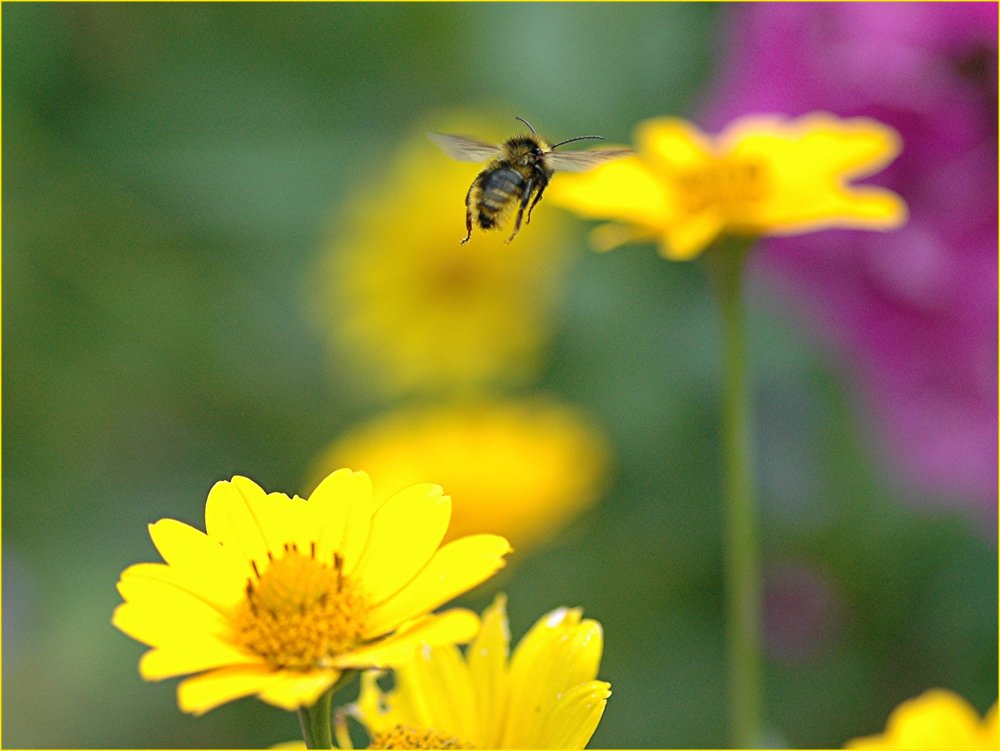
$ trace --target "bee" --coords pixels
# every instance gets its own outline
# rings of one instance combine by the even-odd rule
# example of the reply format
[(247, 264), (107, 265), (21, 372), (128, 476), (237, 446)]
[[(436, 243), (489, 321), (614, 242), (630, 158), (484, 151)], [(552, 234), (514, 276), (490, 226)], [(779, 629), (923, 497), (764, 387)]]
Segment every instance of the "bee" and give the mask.
[(469, 242), (474, 224), (484, 230), (498, 229), (500, 224), (516, 203), (517, 211), (512, 233), (506, 242), (511, 242), (518, 233), (527, 208), (526, 223), (530, 223), (531, 213), (540, 200), (555, 171), (582, 172), (606, 161), (632, 154), (629, 149), (602, 149), (587, 151), (555, 153), (556, 148), (572, 142), (584, 140), (604, 140), (602, 136), (591, 135), (575, 137), (549, 146), (523, 117), (515, 117), (527, 126), (531, 133), (513, 136), (500, 145), (492, 145), (462, 136), (432, 133), (427, 135), (446, 153), (459, 161), (489, 162), (474, 180), (465, 197), (467, 234), (460, 244)]

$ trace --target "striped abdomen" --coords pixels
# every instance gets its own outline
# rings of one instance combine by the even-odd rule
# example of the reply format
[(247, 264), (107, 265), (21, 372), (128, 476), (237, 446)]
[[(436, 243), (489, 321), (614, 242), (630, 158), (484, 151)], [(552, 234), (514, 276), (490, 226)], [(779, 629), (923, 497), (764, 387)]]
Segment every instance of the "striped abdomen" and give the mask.
[(496, 226), (501, 220), (505, 211), (520, 200), (525, 184), (524, 180), (518, 172), (508, 167), (499, 167), (485, 170), (478, 176), (469, 197), (470, 208), (474, 208), (477, 223), (481, 229), (490, 229)]

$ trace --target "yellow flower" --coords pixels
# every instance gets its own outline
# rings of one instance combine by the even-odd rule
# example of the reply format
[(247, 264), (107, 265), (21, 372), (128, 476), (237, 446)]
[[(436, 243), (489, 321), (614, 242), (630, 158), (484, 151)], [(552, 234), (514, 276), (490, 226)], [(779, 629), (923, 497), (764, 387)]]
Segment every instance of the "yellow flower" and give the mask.
[(1000, 745), (1000, 733), (998, 729), (998, 709), (995, 703), (984, 720), (967, 701), (949, 690), (932, 689), (915, 698), (905, 701), (890, 714), (884, 733), (852, 740), (844, 747), (853, 749), (920, 750), (997, 749)]
[(150, 536), (166, 563), (141, 563), (125, 569), (117, 586), (125, 602), (116, 609), (111, 622), (124, 633), (153, 648), (140, 658), (140, 674), (149, 681), (199, 672), (179, 685), (178, 698), (181, 710), (201, 714), (225, 702), (255, 694), (268, 703), (287, 709), (310, 706), (348, 669), (394, 666), (417, 645), (464, 642), (476, 633), (478, 618), (467, 610), (451, 610), (436, 616), (428, 612), (485, 580), (503, 566), (509, 543), (495, 535), (476, 535), (438, 547), (449, 523), (451, 500), (437, 485), (423, 484), (407, 488), (381, 503), (374, 503), (370, 478), (364, 473), (344, 469), (327, 476), (308, 499), (267, 492), (245, 477), (217, 483), (210, 491), (205, 508), (206, 533), (170, 518), (149, 525)]
[(489, 531), (504, 535), (520, 551), (546, 538), (598, 498), (608, 464), (606, 444), (596, 429), (574, 409), (542, 398), (519, 401), (476, 401), (400, 410), (365, 424), (334, 443), (317, 463), (319, 477), (334, 466), (366, 466), (373, 472), (376, 496), (382, 498), (424, 477), (447, 487), (455, 500), (449, 537)]
[(463, 748), (496, 749), (584, 748), (597, 727), (611, 692), (609, 683), (596, 680), (603, 646), (602, 626), (594, 620), (582, 620), (581, 609), (558, 608), (540, 619), (527, 633), (508, 660), (510, 639), (504, 597), (500, 594), (483, 614), (481, 631), (464, 655), (454, 646), (426, 648), (414, 653), (410, 662), (395, 669), (395, 687), (387, 693), (378, 687), (376, 671), (363, 674), (361, 692), (354, 711), (372, 735), (371, 748)]
[(600, 250), (607, 250), (629, 241), (655, 239), (664, 258), (682, 260), (696, 256), (721, 235), (791, 235), (837, 226), (889, 230), (905, 222), (906, 206), (898, 195), (879, 187), (849, 185), (850, 180), (872, 174), (891, 162), (902, 148), (897, 132), (873, 120), (863, 118), (839, 119), (826, 113), (816, 113), (793, 120), (775, 116), (748, 116), (735, 121), (714, 139), (680, 118), (658, 118), (642, 122), (635, 131), (636, 156), (608, 163), (588, 173), (561, 175), (550, 190), (552, 200), (587, 217), (615, 219), (619, 222), (594, 229), (593, 243)]
[(441, 118), (422, 128), (389, 159), (391, 165), (372, 180), (353, 186), (355, 200), (344, 208), (313, 285), (316, 320), (326, 332), (337, 369), (350, 368), (378, 393), (389, 396), (416, 391), (444, 392), (482, 383), (520, 381), (534, 376), (551, 332), (551, 313), (567, 257), (559, 241), (566, 223), (562, 213), (539, 206), (514, 243), (506, 244), (509, 232), (476, 232), (467, 246), (459, 244), (465, 230), (465, 195), (482, 166), (448, 159), (426, 136), (427, 129), (463, 133), (486, 139), (494, 129), (467, 118)]

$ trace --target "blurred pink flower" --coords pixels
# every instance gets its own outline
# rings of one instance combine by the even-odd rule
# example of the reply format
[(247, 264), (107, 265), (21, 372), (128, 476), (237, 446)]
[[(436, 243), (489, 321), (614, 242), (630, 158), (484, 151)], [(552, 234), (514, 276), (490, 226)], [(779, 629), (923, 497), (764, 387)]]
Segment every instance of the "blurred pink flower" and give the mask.
[(731, 9), (719, 85), (706, 110), (705, 124), (718, 128), (740, 114), (758, 112), (797, 115), (822, 109), (843, 117), (870, 116), (897, 129), (905, 142), (901, 156), (874, 180), (903, 196), (912, 212), (908, 226), (891, 233), (832, 231), (770, 241), (759, 259), (761, 272), (784, 289), (835, 344), (850, 355), (875, 426), (915, 497), (965, 504), (995, 523), (997, 501), (997, 6), (993, 4), (755, 3)]

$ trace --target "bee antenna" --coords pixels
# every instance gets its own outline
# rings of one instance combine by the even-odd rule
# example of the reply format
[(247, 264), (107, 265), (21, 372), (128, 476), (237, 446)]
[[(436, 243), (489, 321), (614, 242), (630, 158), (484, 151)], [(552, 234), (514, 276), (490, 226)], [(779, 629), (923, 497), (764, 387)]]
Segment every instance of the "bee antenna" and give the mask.
[(605, 140), (604, 137), (595, 135), (588, 135), (584, 136), (575, 137), (555, 144), (550, 149), (554, 149), (559, 146), (572, 142), (582, 140)]
[(533, 134), (538, 135), (533, 127), (528, 121), (523, 118), (519, 116), (515, 116), (515, 118), (523, 123), (530, 129)]

